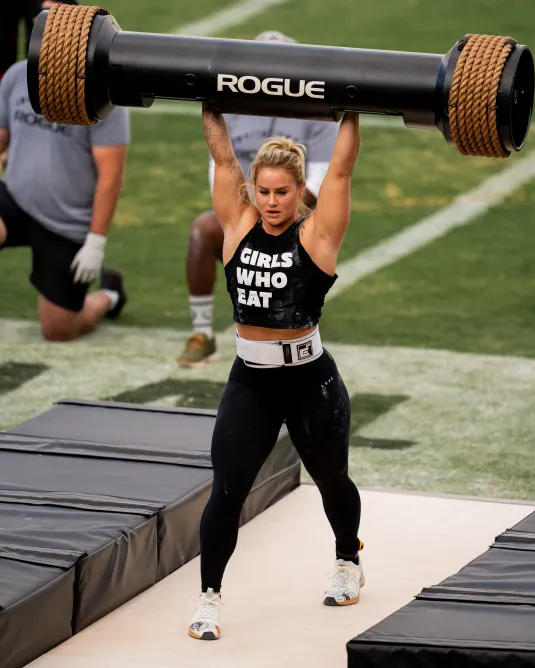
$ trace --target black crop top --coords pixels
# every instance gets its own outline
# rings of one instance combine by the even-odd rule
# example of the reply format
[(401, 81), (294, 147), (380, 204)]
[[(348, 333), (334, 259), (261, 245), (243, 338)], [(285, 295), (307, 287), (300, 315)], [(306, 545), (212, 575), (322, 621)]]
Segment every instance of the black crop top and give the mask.
[(234, 321), (240, 324), (279, 329), (300, 329), (314, 326), (319, 322), (325, 296), (338, 276), (330, 277), (315, 264), (301, 244), (299, 232), (303, 218), (295, 222), (280, 235), (271, 235), (265, 232), (260, 219), (242, 240), (232, 258), (225, 267), (227, 289), (232, 300)]

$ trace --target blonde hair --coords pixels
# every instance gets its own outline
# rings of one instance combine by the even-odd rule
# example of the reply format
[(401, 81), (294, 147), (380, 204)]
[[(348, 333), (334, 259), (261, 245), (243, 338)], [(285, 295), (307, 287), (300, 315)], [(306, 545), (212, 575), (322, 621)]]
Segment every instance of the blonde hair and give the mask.
[[(305, 182), (306, 171), (305, 162), (306, 148), (302, 143), (298, 143), (286, 137), (271, 137), (259, 149), (249, 169), (249, 178), (244, 186), (253, 192), (256, 186), (257, 176), (260, 169), (264, 167), (269, 167), (283, 169), (293, 176), (298, 186)], [(298, 214), (301, 216), (305, 215), (309, 210), (301, 198), (298, 207)]]

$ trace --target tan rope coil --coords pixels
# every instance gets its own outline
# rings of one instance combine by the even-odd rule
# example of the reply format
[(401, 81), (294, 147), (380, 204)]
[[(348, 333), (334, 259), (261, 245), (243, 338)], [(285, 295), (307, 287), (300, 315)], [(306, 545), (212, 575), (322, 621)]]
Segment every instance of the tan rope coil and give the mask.
[(89, 35), (92, 23), (96, 15), (109, 13), (97, 6), (68, 5), (54, 5), (49, 11), (46, 22), (39, 55), (39, 100), (43, 115), (50, 123), (64, 123), (72, 125), (92, 125), (96, 122), (88, 117), (85, 102), (86, 55)]
[(492, 36), (483, 34), (467, 34), (460, 44), (462, 51), (455, 68), (448, 106), (451, 135), (454, 143), (460, 153), (464, 155), (503, 158), (510, 156), (510, 152), (504, 149), (498, 136), (497, 95), (501, 75), (507, 59), (516, 44), (515, 40), (509, 37)]

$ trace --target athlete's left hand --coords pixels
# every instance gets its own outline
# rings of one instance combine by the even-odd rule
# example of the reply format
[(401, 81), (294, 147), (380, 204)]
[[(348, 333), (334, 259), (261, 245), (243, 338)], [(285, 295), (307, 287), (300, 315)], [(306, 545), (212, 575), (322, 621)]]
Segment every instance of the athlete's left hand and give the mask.
[(74, 282), (90, 283), (100, 276), (101, 269), (104, 258), (104, 252), (107, 240), (104, 235), (89, 232), (87, 236), (84, 244), (75, 257), (71, 265), (71, 271), (75, 271)]

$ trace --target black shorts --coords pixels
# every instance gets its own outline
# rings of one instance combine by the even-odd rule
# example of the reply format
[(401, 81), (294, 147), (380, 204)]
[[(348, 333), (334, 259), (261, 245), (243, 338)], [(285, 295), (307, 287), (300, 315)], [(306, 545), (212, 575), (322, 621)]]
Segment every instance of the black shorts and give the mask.
[(4, 183), (0, 181), (0, 216), (7, 230), (6, 242), (0, 246), (0, 250), (10, 247), (30, 247), (32, 251), (32, 271), (30, 275), (30, 281), (41, 295), (51, 302), (67, 310), (77, 312), (82, 310), (89, 285), (82, 283), (73, 283), (74, 274), (69, 267), (82, 245), (58, 235), (45, 228), (20, 208), (9, 193)]

